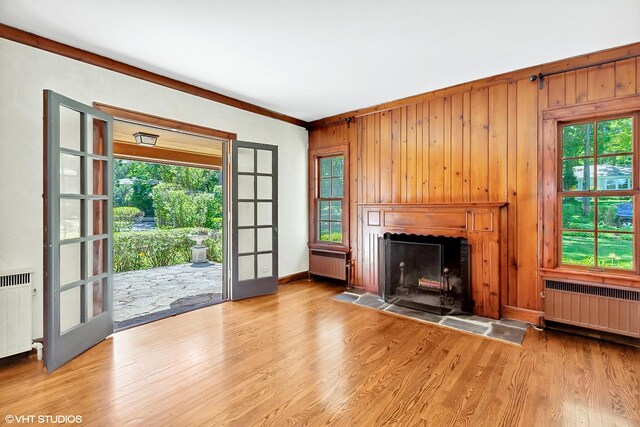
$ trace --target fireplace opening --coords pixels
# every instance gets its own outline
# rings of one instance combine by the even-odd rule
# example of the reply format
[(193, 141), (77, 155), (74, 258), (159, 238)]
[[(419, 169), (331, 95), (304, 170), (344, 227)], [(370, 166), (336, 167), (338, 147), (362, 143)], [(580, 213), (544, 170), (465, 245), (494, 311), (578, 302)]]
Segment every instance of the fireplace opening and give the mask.
[(380, 293), (385, 302), (444, 315), (471, 314), (473, 305), (471, 297), (470, 274), (470, 252), (467, 239), (450, 237), (395, 234), (386, 233), (379, 241), (380, 266), (379, 283)]

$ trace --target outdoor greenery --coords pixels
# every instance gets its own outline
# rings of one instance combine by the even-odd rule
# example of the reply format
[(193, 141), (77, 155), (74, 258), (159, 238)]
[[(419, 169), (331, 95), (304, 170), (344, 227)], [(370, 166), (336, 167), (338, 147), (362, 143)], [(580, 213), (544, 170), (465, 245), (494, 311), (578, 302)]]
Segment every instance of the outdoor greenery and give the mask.
[[(176, 166), (124, 160), (116, 160), (114, 167), (115, 182), (114, 189), (114, 271), (120, 272), (188, 263), (191, 258), (191, 247), (196, 243), (187, 236), (194, 234), (207, 234), (212, 236), (203, 242), (208, 247), (207, 256), (210, 261), (222, 262), (222, 188), (219, 171), (190, 167)], [(143, 217), (154, 217), (157, 228), (153, 229), (136, 231), (134, 226)]]
[[(567, 196), (562, 198), (562, 262), (566, 264), (589, 265), (610, 268), (633, 269), (634, 226), (633, 221), (634, 202), (631, 196), (619, 196), (597, 191), (594, 185), (593, 169), (588, 166), (595, 163), (599, 181), (607, 177), (605, 172), (612, 169), (600, 169), (601, 166), (632, 167), (632, 155), (618, 155), (632, 152), (632, 122), (630, 118), (617, 119), (569, 125), (562, 127), (562, 177), (563, 183), (562, 188)], [(577, 190), (578, 181), (574, 172), (575, 166), (583, 166), (581, 180), (589, 184), (579, 190), (593, 192), (588, 196), (571, 197), (569, 192)]]
[(114, 233), (114, 251), (113, 266), (115, 272), (120, 272), (145, 269), (180, 264), (189, 262), (191, 258), (191, 247), (196, 243), (187, 236), (195, 234), (209, 234), (211, 237), (203, 242), (208, 248), (206, 257), (211, 261), (222, 263), (222, 237), (220, 232), (211, 229), (195, 228), (178, 228), (174, 229), (160, 229), (137, 232), (131, 231)]

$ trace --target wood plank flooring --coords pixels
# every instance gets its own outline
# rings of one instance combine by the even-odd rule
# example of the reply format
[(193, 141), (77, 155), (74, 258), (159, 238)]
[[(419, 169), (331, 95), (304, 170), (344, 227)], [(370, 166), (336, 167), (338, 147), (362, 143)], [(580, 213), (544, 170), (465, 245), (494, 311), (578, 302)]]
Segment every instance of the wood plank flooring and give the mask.
[(523, 348), (332, 300), (342, 289), (322, 283), (305, 281), (282, 286), (277, 295), (214, 306), (117, 333), (52, 374), (45, 373), (42, 363), (31, 359), (0, 368), (0, 425), (7, 415), (82, 415), (84, 426), (164, 425), (171, 426), (203, 425), (272, 426), (302, 425), (375, 426), (379, 425), (478, 426), (640, 425), (640, 349), (560, 333), (528, 331)]

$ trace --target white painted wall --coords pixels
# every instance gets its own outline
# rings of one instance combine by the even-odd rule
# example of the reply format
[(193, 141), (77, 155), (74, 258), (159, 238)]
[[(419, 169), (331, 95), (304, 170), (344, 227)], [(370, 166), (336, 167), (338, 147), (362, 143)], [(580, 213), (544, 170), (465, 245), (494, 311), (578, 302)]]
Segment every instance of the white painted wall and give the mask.
[(308, 132), (303, 128), (217, 103), (6, 40), (0, 38), (0, 270), (28, 267), (35, 268), (36, 274), (37, 294), (34, 298), (33, 338), (41, 337), (43, 329), (42, 267), (43, 263), (43, 211), (42, 204), (43, 182), (43, 89), (49, 89), (89, 105), (98, 102), (236, 133), (241, 140), (271, 144), (279, 146), (279, 276), (308, 270), (307, 239), (307, 160)]

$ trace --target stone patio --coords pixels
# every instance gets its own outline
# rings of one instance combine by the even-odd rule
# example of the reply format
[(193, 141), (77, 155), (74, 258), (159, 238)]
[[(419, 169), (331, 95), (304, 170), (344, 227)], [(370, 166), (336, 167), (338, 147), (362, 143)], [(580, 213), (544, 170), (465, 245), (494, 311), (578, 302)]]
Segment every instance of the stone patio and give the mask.
[(113, 317), (116, 324), (151, 315), (164, 311), (192, 305), (198, 305), (221, 298), (222, 288), (222, 264), (209, 262), (203, 265), (185, 264), (119, 273), (114, 274), (114, 308)]

